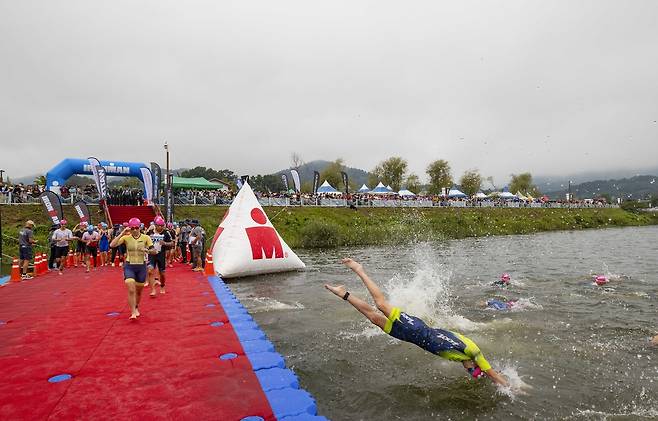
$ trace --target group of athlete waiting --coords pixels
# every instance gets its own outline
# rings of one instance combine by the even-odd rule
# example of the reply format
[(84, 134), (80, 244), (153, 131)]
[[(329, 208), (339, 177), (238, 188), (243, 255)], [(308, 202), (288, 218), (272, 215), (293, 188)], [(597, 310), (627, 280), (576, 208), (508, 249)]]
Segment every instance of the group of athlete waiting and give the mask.
[(53, 232), (51, 238), (52, 248), (51, 252), (59, 274), (63, 273), (69, 253), (70, 243), (75, 241), (73, 257), (73, 262), (75, 267), (84, 262), (88, 273), (92, 267), (103, 266), (123, 266), (125, 282), (128, 288), (128, 299), (131, 310), (131, 319), (136, 319), (140, 314), (138, 308), (143, 288), (150, 285), (151, 289), (150, 296), (156, 297), (158, 287), (160, 294), (166, 294), (166, 266), (173, 267), (174, 260), (181, 260), (184, 264), (188, 263), (188, 255), (193, 271), (203, 272), (206, 233), (196, 219), (182, 221), (178, 223), (168, 223), (160, 216), (156, 216), (147, 227), (137, 218), (132, 218), (122, 225), (115, 225), (110, 229), (106, 223), (102, 222), (95, 226), (84, 222), (77, 224), (72, 231), (67, 228), (68, 221), (62, 219), (58, 227)]
[(123, 266), (124, 278), (128, 291), (128, 300), (131, 311), (130, 319), (135, 319), (140, 316), (139, 307), (143, 289), (150, 285), (151, 289), (150, 296), (156, 298), (158, 286), (160, 294), (166, 294), (166, 266), (173, 266), (173, 261), (179, 257), (186, 263), (188, 245), (191, 251), (193, 271), (203, 271), (202, 261), (201, 257), (204, 249), (205, 232), (197, 220), (185, 221), (183, 225), (170, 223), (166, 224), (162, 216), (157, 216), (147, 229), (138, 218), (131, 218), (124, 226), (123, 230), (110, 241), (110, 248), (121, 248), (125, 252)]

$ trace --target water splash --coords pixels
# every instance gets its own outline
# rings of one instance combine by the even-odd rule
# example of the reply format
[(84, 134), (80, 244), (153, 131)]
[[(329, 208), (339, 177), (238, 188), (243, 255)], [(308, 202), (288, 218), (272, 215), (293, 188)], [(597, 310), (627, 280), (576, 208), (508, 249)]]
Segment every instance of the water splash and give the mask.
[(534, 302), (532, 298), (519, 298), (515, 303), (510, 310), (512, 312), (518, 312), (530, 310), (540, 310), (544, 308), (541, 305)]
[(527, 395), (532, 388), (532, 386), (524, 382), (518, 372), (518, 367), (510, 363), (499, 364), (499, 372), (505, 376), (508, 382), (508, 386), (497, 385), (497, 393), (506, 396), (511, 400), (514, 401), (521, 396)]
[(443, 328), (452, 329), (460, 331), (472, 331), (481, 328), (486, 324), (474, 322), (458, 314), (453, 308), (450, 281), (453, 272), (440, 262), (440, 258), (428, 243), (414, 244), (412, 256), (414, 268), (407, 277), (396, 273), (384, 286), (390, 302), (399, 307), (404, 311), (425, 320), (428, 324)]
[(251, 303), (248, 304), (249, 311), (252, 313), (256, 313), (272, 311), (289, 310), (300, 310), (305, 308), (303, 304), (296, 302), (290, 304), (278, 301), (272, 298), (266, 297), (257, 297), (250, 299)]

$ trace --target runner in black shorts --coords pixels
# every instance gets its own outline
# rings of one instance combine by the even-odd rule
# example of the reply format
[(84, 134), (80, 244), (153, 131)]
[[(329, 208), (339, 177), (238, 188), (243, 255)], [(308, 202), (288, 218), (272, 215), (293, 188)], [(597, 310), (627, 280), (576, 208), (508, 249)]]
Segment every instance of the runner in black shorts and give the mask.
[(122, 244), (126, 244), (127, 252), (126, 261), (124, 265), (124, 277), (128, 292), (128, 300), (131, 311), (130, 319), (135, 319), (140, 316), (138, 308), (147, 275), (146, 263), (144, 258), (146, 253), (152, 255), (157, 253), (154, 248), (150, 237), (140, 232), (141, 221), (137, 218), (131, 218), (126, 229), (112, 240), (110, 247), (116, 247)]
[[(160, 293), (165, 295), (165, 285), (166, 257), (167, 249), (174, 244), (169, 230), (165, 229), (165, 221), (161, 216), (157, 216), (154, 220), (155, 227), (150, 236), (157, 254), (153, 254), (149, 256), (149, 263), (148, 267), (149, 277), (149, 283), (152, 289), (150, 294), (151, 298), (156, 296), (156, 285), (160, 284)], [(159, 281), (156, 282), (155, 277), (156, 267), (159, 273)]]

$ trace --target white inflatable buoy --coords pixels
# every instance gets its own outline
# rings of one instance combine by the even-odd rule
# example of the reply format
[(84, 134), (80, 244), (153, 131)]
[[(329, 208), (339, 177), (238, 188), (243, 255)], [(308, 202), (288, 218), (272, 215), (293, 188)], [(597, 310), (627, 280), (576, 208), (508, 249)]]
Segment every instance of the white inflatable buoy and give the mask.
[(303, 269), (305, 265), (280, 236), (267, 217), (249, 185), (245, 183), (236, 196), (220, 224), (213, 239), (212, 252), (214, 270), (223, 278), (239, 277)]

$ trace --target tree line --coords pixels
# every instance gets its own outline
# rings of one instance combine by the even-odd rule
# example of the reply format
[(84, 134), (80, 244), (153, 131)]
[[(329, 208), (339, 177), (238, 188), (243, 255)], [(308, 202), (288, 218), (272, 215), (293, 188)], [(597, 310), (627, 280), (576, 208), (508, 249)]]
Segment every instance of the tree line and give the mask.
[[(443, 189), (457, 186), (466, 194), (470, 196), (485, 188), (485, 181), (488, 182), (487, 189), (498, 190), (493, 181), (493, 177), (483, 177), (477, 169), (466, 170), (457, 181), (453, 178), (451, 166), (448, 161), (441, 159), (430, 162), (425, 171), (430, 183), (423, 185), (418, 174), (409, 172), (407, 161), (400, 157), (390, 157), (377, 164), (369, 173), (368, 184), (372, 189), (380, 182), (390, 187), (395, 191), (406, 189), (416, 193), (424, 191), (431, 195), (437, 195), (442, 193)], [(279, 192), (285, 189), (281, 176), (276, 173), (266, 175), (252, 175), (249, 180), (250, 185), (256, 190), (260, 191)], [(227, 169), (219, 170), (199, 166), (179, 173), (183, 177), (203, 177), (207, 179), (218, 179), (233, 182), (237, 178), (236, 174)], [(527, 172), (519, 174), (510, 174), (509, 189), (512, 193), (520, 192), (536, 196), (541, 194), (537, 187), (533, 182), (531, 173)], [(343, 158), (338, 158), (325, 167), (320, 173), (321, 182), (326, 180), (333, 186), (340, 190), (344, 189), (341, 173), (346, 169)], [(293, 153), (291, 160), (291, 168), (299, 168), (305, 164), (298, 155)], [(301, 188), (302, 192), (312, 192), (312, 180), (303, 180)], [(356, 191), (359, 187), (350, 180), (350, 191)]]

